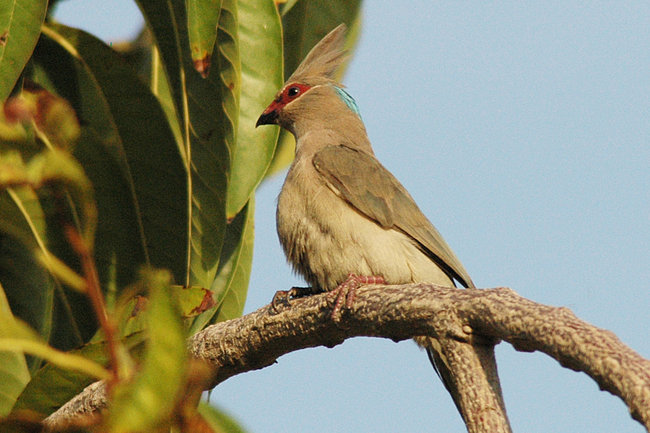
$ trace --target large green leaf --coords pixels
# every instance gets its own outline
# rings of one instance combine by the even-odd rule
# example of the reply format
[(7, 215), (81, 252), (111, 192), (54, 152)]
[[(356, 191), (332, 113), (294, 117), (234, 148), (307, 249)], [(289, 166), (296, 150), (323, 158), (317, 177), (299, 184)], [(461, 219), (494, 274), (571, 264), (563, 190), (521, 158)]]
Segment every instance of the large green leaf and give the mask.
[(252, 197), (248, 204), (227, 226), (218, 272), (211, 289), (215, 301), (213, 308), (202, 313), (194, 319), (189, 333), (193, 334), (213, 323), (238, 317), (242, 314), (246, 298), (252, 263), (254, 236), (254, 201)]
[[(6, 416), (11, 410), (14, 405), (16, 400), (30, 379), (30, 376), (24, 354), (13, 352), (0, 352), (0, 376), (4, 378), (0, 383), (0, 418)], [(5, 321), (13, 321), (14, 319), (7, 299), (3, 289), (2, 284), (0, 284), (0, 316)], [(5, 335), (2, 335), (3, 329), (0, 327), (0, 338)]]
[(191, 224), (185, 231), (191, 246), (185, 262), (187, 266), (185, 284), (210, 287), (216, 274), (225, 228), (225, 193), (227, 186), (226, 179), (230, 162), (230, 152), (236, 139), (240, 85), (239, 58), (237, 42), (237, 16), (236, 3), (232, 0), (224, 0), (220, 13), (217, 46), (214, 52), (212, 70), (207, 79), (203, 79), (193, 67), (189, 48), (185, 5), (183, 1), (163, 2), (155, 0), (137, 0), (140, 8), (151, 29), (174, 103), (183, 140), (181, 152), (185, 160), (187, 180), (189, 186)]
[[(341, 23), (347, 24), (349, 28), (347, 33), (345, 48), (352, 51), (358, 39), (361, 19), (360, 10), (361, 0), (336, 0), (332, 1), (324, 0), (299, 0), (295, 2), (288, 2), (282, 10), (282, 21), (284, 29), (284, 67), (285, 79), (289, 77), (315, 44), (326, 34)], [(271, 175), (285, 168), (294, 158), (295, 140), (291, 134), (283, 130), (281, 133), (272, 163), (266, 174)], [(342, 77), (346, 65), (338, 71), (338, 76)]]
[(283, 83), (282, 44), (282, 31), (280, 19), (276, 6), (272, 0), (238, 0), (239, 22), (239, 40), (242, 76), (239, 123), (237, 141), (232, 153), (231, 172), (228, 188), (227, 201), (227, 217), (232, 218), (241, 210), (263, 177), (272, 159), (278, 136), (279, 128), (255, 128), (256, 120)]
[(211, 62), (212, 53), (216, 41), (218, 25), (222, 1), (220, 0), (186, 0), (189, 40), (191, 54), (193, 62), (195, 68), (204, 78), (208, 76)]
[(182, 161), (178, 153), (178, 146), (164, 113), (155, 97), (133, 72), (111, 49), (89, 34), (63, 26), (44, 27), (45, 36), (34, 54), (39, 73), (37, 79), (43, 75), (59, 93), (71, 102), (81, 120), (82, 134), (74, 154), (82, 163), (94, 185), (99, 215), (96, 255), (100, 276), (105, 287), (122, 287), (133, 280), (138, 267), (146, 263), (171, 269), (179, 281), (184, 275), (183, 257), (187, 254), (184, 230), (187, 225), (187, 193)]
[[(217, 107), (216, 128), (209, 132), (215, 135), (207, 142), (199, 132), (191, 137), (191, 154), (193, 207), (192, 216), (192, 254), (190, 258), (190, 284), (209, 287), (216, 276), (225, 227), (225, 195), (227, 183), (220, 183), (217, 190), (211, 190), (211, 185), (216, 181), (224, 182), (215, 173), (228, 173), (230, 154), (236, 141), (238, 115), (239, 115), (240, 70), (237, 31), (237, 6), (235, 0), (223, 0), (220, 17), (214, 69), (208, 81), (218, 92), (218, 102), (201, 99), (201, 104), (191, 105), (189, 112), (192, 126), (196, 120), (201, 120), (206, 105), (213, 105)], [(193, 96), (201, 92), (205, 84), (195, 79), (188, 82), (188, 93)]]
[(2, 0), (0, 6), (0, 103), (4, 102), (9, 95), (32, 52), (40, 34), (40, 28), (45, 16), (47, 8), (47, 0)]

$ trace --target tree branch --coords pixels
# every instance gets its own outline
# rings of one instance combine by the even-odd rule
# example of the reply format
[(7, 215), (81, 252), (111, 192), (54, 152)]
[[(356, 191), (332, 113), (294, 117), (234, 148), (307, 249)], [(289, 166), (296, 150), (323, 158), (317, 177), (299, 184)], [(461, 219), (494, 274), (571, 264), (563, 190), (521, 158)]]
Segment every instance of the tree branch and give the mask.
[[(489, 357), (489, 349), (501, 339), (510, 343), (519, 351), (542, 351), (557, 360), (565, 367), (584, 372), (597, 382), (600, 388), (620, 397), (628, 407), (633, 417), (650, 430), (650, 362), (626, 346), (610, 331), (600, 329), (580, 320), (569, 309), (544, 306), (521, 297), (510, 289), (457, 289), (426, 284), (400, 285), (400, 286), (368, 286), (357, 289), (354, 305), (345, 311), (340, 325), (330, 319), (331, 300), (326, 293), (291, 301), (291, 305), (276, 314), (269, 305), (245, 316), (211, 326), (193, 336), (189, 341), (189, 351), (196, 358), (207, 361), (214, 369), (213, 387), (230, 377), (273, 364), (279, 356), (300, 349), (318, 346), (332, 347), (356, 336), (383, 337), (398, 341), (424, 335), (437, 338), (444, 344), (452, 345), (447, 351), (453, 355), (450, 362), (466, 363), (463, 350), (473, 347), (470, 353), (479, 353), (486, 348)], [(98, 399), (97, 392), (85, 390), (47, 419), (48, 426), (56, 426), (63, 419), (69, 419), (75, 408), (88, 407), (80, 402), (92, 397), (94, 402), (103, 400), (104, 404), (96, 405), (94, 411), (105, 406), (105, 394)], [(480, 422), (483, 413), (495, 409), (475, 404), (468, 409), (479, 421), (465, 419), (469, 431), (488, 431), (486, 425), (472, 427), (469, 423)], [(486, 383), (493, 383), (489, 377), (477, 387), (469, 380), (465, 384), (468, 395), (478, 396), (491, 393), (500, 396), (500, 390), (486, 390)], [(464, 366), (475, 377), (480, 366)]]

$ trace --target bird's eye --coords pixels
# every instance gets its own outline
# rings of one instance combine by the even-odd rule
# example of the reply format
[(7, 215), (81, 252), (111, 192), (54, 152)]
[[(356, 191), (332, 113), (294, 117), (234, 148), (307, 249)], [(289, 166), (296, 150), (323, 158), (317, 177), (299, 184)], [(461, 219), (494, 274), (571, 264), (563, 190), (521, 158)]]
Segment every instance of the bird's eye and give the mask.
[(299, 95), (300, 93), (300, 88), (296, 86), (295, 86), (288, 88), (287, 95), (291, 98), (293, 98)]

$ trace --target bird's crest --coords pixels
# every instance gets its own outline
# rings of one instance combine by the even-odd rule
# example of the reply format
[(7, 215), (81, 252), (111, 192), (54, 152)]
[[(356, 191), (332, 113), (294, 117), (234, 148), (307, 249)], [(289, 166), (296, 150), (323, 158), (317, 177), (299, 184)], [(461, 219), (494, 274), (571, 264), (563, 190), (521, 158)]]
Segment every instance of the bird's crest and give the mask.
[(340, 24), (315, 45), (287, 81), (288, 83), (293, 82), (299, 82), (311, 85), (310, 86), (335, 82), (333, 76), (337, 69), (347, 57), (343, 47), (347, 28), (345, 24)]

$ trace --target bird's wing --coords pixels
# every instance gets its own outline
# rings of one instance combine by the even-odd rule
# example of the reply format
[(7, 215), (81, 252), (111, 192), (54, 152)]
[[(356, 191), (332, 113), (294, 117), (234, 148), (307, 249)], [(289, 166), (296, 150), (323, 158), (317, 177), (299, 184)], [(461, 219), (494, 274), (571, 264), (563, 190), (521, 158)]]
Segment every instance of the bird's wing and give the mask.
[(433, 261), (451, 277), (457, 280), (466, 287), (475, 287), (464, 267), (436, 229), (423, 214), (407, 191), (391, 173), (373, 156), (343, 145), (325, 147), (316, 153), (313, 159), (313, 163), (317, 171), (332, 189), (358, 211), (385, 228), (397, 229), (409, 236)]

